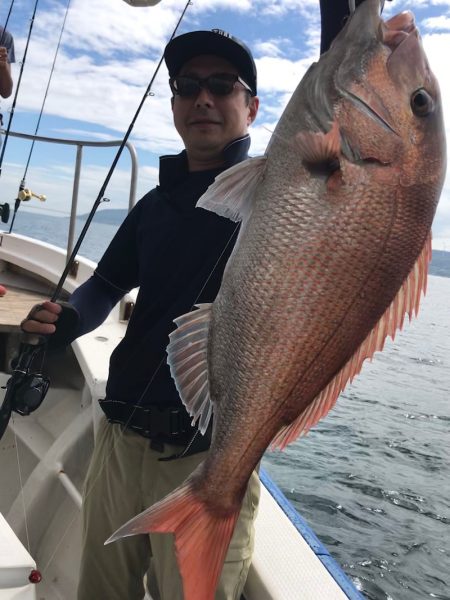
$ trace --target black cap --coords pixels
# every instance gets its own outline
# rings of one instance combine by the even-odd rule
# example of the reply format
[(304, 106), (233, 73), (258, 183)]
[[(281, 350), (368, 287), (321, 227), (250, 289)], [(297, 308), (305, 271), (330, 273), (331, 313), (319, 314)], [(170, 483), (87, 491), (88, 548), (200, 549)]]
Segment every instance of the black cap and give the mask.
[(253, 95), (257, 95), (257, 75), (255, 62), (249, 49), (244, 43), (226, 32), (218, 29), (214, 29), (210, 31), (196, 31), (184, 34), (174, 38), (167, 44), (164, 54), (165, 61), (171, 78), (176, 76), (184, 64), (196, 56), (207, 54), (217, 55), (227, 60), (237, 69), (240, 76), (250, 87)]

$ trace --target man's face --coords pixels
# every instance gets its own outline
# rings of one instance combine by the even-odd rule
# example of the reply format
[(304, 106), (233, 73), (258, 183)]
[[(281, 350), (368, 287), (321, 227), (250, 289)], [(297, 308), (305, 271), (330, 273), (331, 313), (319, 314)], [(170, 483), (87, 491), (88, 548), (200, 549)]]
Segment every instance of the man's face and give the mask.
[[(256, 116), (258, 105), (258, 99), (253, 97), (247, 102), (247, 94), (243, 86), (237, 82), (231, 94), (224, 96), (213, 95), (209, 90), (202, 88), (196, 96), (186, 98), (175, 95), (172, 106), (175, 126), (183, 141), (188, 154), (190, 165), (195, 167), (195, 162), (198, 157), (203, 161), (214, 160), (219, 156), (226, 145), (235, 139), (247, 133), (247, 129)], [(214, 55), (201, 55), (190, 60), (180, 70), (179, 75), (205, 78), (213, 74), (224, 73), (238, 74), (237, 69), (225, 59)]]

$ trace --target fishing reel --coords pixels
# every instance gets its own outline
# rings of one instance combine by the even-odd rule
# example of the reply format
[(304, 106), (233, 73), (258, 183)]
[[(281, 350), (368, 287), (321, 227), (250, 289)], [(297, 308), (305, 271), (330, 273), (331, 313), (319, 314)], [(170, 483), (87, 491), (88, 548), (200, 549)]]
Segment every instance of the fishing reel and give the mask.
[(46, 200), (46, 196), (42, 194), (43, 195), (39, 195), (33, 192), (28, 188), (21, 188), (18, 193), (18, 199), (21, 201), (28, 201), (32, 199), (32, 198), (36, 198), (42, 202)]
[(12, 374), (6, 385), (6, 392), (4, 400), (0, 408), (0, 440), (8, 425), (13, 410), (24, 417), (39, 408), (49, 388), (50, 380), (41, 372), (45, 356), (46, 340), (41, 336), (32, 336), (33, 343), (22, 342), (20, 346), (19, 355), (14, 364)]

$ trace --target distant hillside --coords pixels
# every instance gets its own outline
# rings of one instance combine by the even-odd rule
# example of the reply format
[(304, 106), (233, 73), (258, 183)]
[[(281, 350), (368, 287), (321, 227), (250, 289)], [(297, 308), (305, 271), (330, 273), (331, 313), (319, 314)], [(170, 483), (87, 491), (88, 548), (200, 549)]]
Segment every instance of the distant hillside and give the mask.
[[(111, 225), (120, 225), (126, 216), (128, 211), (125, 209), (103, 209), (97, 211), (94, 217), (94, 222)], [(87, 213), (78, 216), (77, 218), (84, 221), (87, 219), (88, 215)]]
[[(437, 250), (433, 250), (432, 260), (429, 271), (431, 275), (450, 277), (450, 252)], [(97, 212), (94, 218), (95, 222), (104, 224), (120, 226), (127, 213), (127, 209), (104, 209)], [(78, 216), (79, 219), (86, 220), (87, 214)]]

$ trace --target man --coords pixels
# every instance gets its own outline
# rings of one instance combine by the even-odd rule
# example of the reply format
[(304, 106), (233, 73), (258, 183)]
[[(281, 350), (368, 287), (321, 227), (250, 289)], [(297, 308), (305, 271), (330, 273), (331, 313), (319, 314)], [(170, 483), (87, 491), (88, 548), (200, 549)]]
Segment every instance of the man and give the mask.
[(10, 63), (15, 62), (14, 41), (12, 35), (6, 30), (0, 27), (0, 94), (3, 98), (7, 98), (11, 95), (13, 86)]
[[(100, 261), (93, 277), (74, 292), (68, 306), (47, 302), (34, 308), (21, 326), (25, 332), (49, 335), (52, 345), (67, 343), (100, 325), (117, 301), (130, 289), (139, 286), (137, 301), (124, 338), (112, 354), (105, 398), (100, 403), (106, 417), (100, 427), (85, 487), (83, 510), (83, 551), (78, 600), (139, 600), (144, 596), (143, 577), (148, 570), (149, 589), (156, 600), (183, 600), (182, 588), (174, 553), (172, 536), (155, 534), (127, 538), (105, 547), (103, 543), (120, 525), (176, 488), (203, 459), (209, 445), (210, 431), (203, 438), (191, 427), (170, 375), (165, 353), (169, 334), (174, 328), (173, 319), (191, 310), (194, 304), (213, 301), (219, 288), (222, 274), (236, 238), (236, 225), (210, 212), (195, 208), (197, 200), (220, 172), (246, 158), (250, 142), (247, 131), (258, 111), (256, 67), (249, 48), (222, 30), (192, 32), (173, 39), (165, 49), (165, 60), (169, 70), (174, 124), (186, 148), (180, 155), (160, 157), (160, 185), (146, 195), (129, 214)], [(253, 473), (227, 556), (215, 600), (238, 600), (244, 587), (253, 548), (253, 524), (259, 497), (258, 477)], [(347, 2), (342, 2), (342, 12), (335, 17), (341, 22), (347, 11)]]

